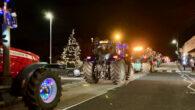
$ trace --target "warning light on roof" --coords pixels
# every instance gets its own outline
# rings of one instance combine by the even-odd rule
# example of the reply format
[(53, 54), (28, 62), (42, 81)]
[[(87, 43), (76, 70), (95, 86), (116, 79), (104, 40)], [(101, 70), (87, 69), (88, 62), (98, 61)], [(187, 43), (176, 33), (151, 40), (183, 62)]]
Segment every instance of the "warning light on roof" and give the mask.
[(0, 7), (0, 15), (1, 17), (4, 13), (2, 9)]
[(10, 2), (10, 0), (5, 0), (5, 2)]
[(139, 46), (132, 49), (135, 51), (142, 51), (143, 49), (143, 47)]

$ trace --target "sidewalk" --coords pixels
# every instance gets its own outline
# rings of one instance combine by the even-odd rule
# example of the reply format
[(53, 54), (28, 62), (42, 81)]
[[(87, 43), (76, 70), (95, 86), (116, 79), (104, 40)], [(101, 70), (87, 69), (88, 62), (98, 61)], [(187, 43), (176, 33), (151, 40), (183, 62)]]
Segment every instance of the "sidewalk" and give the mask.
[(195, 75), (195, 72), (192, 72), (191, 67), (187, 66), (189, 67), (185, 67), (185, 71), (184, 68), (180, 63), (177, 63), (178, 67), (181, 72), (187, 73), (193, 75)]

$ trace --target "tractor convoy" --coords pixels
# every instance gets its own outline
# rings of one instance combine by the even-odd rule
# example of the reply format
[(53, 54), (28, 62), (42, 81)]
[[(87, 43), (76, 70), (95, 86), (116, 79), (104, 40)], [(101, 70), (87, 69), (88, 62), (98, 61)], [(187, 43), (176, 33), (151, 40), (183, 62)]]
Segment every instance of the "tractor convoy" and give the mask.
[[(9, 1), (5, 0), (4, 6), (3, 10), (0, 10), (3, 17), (2, 30), (2, 36), (0, 42), (3, 46), (0, 46), (0, 101), (3, 101), (6, 105), (10, 105), (15, 101), (17, 97), (22, 97), (25, 104), (29, 110), (51, 110), (55, 108), (60, 100), (62, 88), (61, 87), (61, 80), (59, 75), (66, 72), (65, 65), (61, 64), (49, 64), (46, 62), (39, 62), (39, 56), (29, 52), (14, 48), (10, 48), (10, 30), (13, 28), (17, 28), (16, 12), (12, 12), (6, 7)], [(117, 44), (110, 41), (94, 41), (94, 47), (92, 59), (88, 59), (85, 63), (83, 69), (85, 78), (88, 83), (97, 83), (100, 78), (111, 79), (115, 85), (128, 79), (130, 75), (133, 70), (130, 62), (125, 58), (123, 50), (126, 48), (117, 48)]]
[[(17, 97), (22, 97), (25, 104), (29, 110), (52, 110), (57, 105), (60, 100), (62, 88), (61, 87), (61, 80), (59, 76), (67, 71), (66, 65), (54, 63), (49, 65), (47, 62), (39, 62), (39, 56), (29, 52), (14, 48), (10, 48), (10, 29), (17, 28), (16, 16), (16, 12), (10, 12), (7, 7), (9, 1), (5, 0), (5, 2), (3, 10), (0, 10), (3, 17), (2, 30), (2, 37), (0, 41), (1, 44), (0, 49), (0, 101), (4, 101), (4, 103), (8, 105), (12, 104)], [(87, 57), (84, 62), (82, 70), (84, 74), (84, 78), (88, 83), (92, 84), (96, 84), (100, 79), (111, 80), (115, 84), (120, 84), (128, 80), (135, 70), (132, 64), (127, 44), (122, 44), (118, 42), (109, 40), (95, 40), (91, 39), (94, 47), (92, 51), (93, 55)]]

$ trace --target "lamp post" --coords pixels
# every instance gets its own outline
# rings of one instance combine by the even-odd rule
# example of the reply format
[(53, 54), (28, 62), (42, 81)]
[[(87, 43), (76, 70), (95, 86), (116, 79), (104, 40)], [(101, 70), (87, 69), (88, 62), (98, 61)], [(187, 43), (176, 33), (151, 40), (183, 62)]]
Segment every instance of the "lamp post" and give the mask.
[(51, 61), (49, 61), (51, 65), (52, 61), (52, 23), (53, 17), (52, 13), (48, 12), (46, 14), (46, 18), (50, 20), (50, 53), (49, 60)]
[(116, 39), (119, 40), (120, 38), (120, 36), (118, 35), (116, 35)]
[(175, 39), (173, 39), (172, 42), (172, 44), (175, 44), (177, 49), (176, 52), (177, 55), (179, 55), (178, 45), (178, 41)]

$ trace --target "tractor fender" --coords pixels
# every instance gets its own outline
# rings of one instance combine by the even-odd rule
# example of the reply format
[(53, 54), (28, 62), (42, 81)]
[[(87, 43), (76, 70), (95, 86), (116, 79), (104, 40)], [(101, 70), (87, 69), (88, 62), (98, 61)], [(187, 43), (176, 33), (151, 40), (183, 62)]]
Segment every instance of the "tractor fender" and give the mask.
[(29, 80), (36, 70), (40, 68), (44, 68), (49, 64), (46, 62), (37, 62), (39, 63), (34, 63), (27, 66), (21, 71), (19, 73), (17, 77), (13, 79), (11, 93), (13, 94), (11, 95), (17, 96), (21, 96), (25, 94), (26, 86)]
[(21, 79), (29, 79), (36, 70), (40, 68), (44, 68), (49, 64), (46, 62), (38, 62), (40, 63), (35, 63), (31, 64), (26, 67), (20, 72), (19, 72), (18, 76), (21, 77), (23, 78)]

